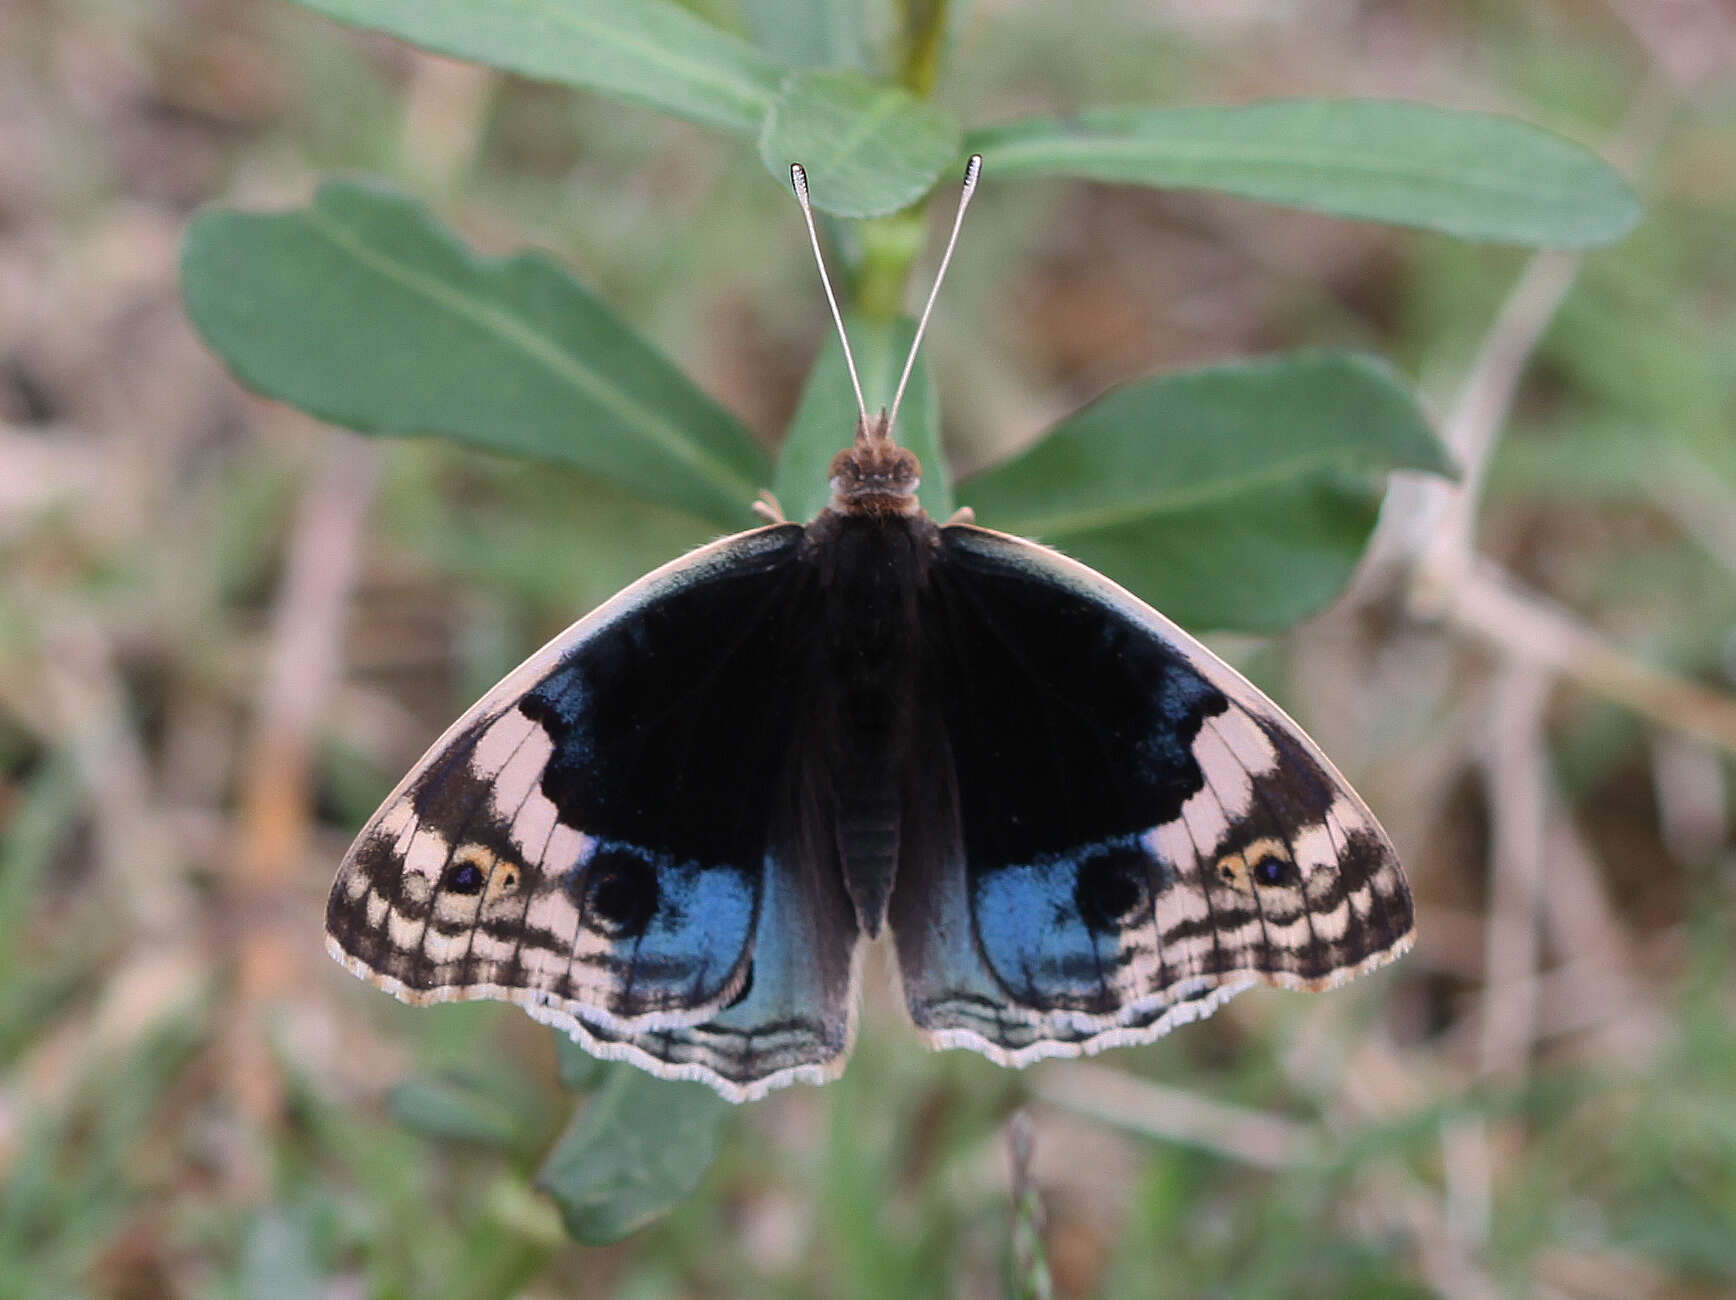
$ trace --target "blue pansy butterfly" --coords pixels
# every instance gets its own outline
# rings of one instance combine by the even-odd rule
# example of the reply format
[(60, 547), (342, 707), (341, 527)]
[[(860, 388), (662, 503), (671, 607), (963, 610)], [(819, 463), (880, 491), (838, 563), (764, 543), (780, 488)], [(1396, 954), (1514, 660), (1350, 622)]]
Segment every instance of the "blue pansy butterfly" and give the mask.
[[(1389, 841), (1365, 805), (1302, 731), (1246, 680), (1153, 609), (1098, 573), (1048, 548), (959, 519), (937, 524), (917, 504), (918, 461), (892, 440), (897, 398), (832, 461), (830, 505), (807, 525), (782, 521), (719, 540), (656, 570), (574, 624), (493, 689), (438, 740), (364, 828), (339, 870), (327, 907), (328, 948), (352, 972), (412, 1004), (490, 998), (515, 1002), (599, 1056), (628, 1060), (662, 1077), (700, 1080), (734, 1101), (837, 1075), (851, 1046), (864, 942), (889, 932), (910, 1016), (932, 1047), (969, 1047), (1006, 1066), (1152, 1040), (1258, 983), (1323, 990), (1397, 957), (1413, 940), (1411, 896)], [(952, 233), (955, 240), (980, 162), (973, 158)], [(804, 176), (792, 173), (818, 254)]]

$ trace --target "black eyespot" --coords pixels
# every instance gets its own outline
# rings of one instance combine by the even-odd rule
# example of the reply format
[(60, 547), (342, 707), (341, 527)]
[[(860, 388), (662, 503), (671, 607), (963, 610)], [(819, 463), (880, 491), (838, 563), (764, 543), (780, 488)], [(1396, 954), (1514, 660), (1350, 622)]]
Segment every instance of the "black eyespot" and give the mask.
[(450, 892), (463, 895), (473, 895), (482, 891), (486, 882), (486, 873), (473, 861), (468, 860), (454, 864), (448, 868), (441, 883), (441, 888)]
[(1253, 868), (1253, 876), (1261, 885), (1276, 886), (1293, 883), (1296, 878), (1296, 873), (1292, 864), (1277, 856), (1269, 854), (1258, 861)]
[(586, 924), (613, 939), (633, 938), (643, 933), (656, 913), (659, 899), (657, 872), (653, 865), (635, 854), (619, 849), (599, 849), (580, 871), (575, 882), (580, 889), (579, 905)]
[(1116, 848), (1089, 858), (1080, 865), (1075, 888), (1075, 905), (1088, 928), (1099, 933), (1115, 932), (1125, 928), (1149, 907), (1151, 892), (1150, 877), (1153, 863), (1144, 854), (1134, 848)]

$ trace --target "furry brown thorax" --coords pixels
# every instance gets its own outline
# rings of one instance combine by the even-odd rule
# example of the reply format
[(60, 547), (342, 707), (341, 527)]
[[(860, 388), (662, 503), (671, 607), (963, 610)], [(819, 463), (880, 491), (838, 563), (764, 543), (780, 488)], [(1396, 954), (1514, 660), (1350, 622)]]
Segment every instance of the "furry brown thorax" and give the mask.
[(887, 412), (883, 409), (874, 418), (860, 420), (853, 444), (836, 455), (830, 465), (831, 509), (840, 513), (873, 514), (913, 514), (920, 510), (916, 495), (920, 484), (920, 463), (914, 453), (897, 445), (891, 437)]

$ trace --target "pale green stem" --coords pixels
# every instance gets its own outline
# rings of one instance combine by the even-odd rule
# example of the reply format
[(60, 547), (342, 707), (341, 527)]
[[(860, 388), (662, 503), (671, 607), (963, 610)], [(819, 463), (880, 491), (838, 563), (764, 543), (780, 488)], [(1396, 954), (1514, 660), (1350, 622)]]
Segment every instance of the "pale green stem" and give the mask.
[[(901, 313), (906, 281), (922, 249), (926, 227), (924, 202), (899, 212), (863, 222), (860, 229), (861, 253), (855, 276), (855, 307), (868, 321), (888, 323)], [(896, 41), (898, 82), (920, 98), (931, 97), (938, 73), (947, 25), (948, 0), (898, 0), (899, 32)]]

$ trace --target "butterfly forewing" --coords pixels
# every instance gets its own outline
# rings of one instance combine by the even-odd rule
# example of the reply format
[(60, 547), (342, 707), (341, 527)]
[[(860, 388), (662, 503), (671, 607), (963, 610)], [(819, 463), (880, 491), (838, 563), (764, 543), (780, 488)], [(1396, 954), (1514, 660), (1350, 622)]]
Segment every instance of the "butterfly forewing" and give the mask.
[(816, 1077), (846, 1050), (856, 934), (834, 872), (804, 846), (794, 754), (801, 706), (787, 684), (800, 667), (816, 589), (800, 527), (785, 525), (727, 538), (653, 574), (579, 622), (494, 689), (434, 746), (364, 829), (340, 870), (327, 907), (328, 946), (345, 966), (409, 1002), (504, 998), (565, 1029), (601, 1055), (627, 1057), (662, 1074), (704, 1079), (728, 1093), (768, 1076)]
[(1151, 1039), (1257, 982), (1321, 989), (1394, 957), (1411, 942), (1411, 903), (1391, 847), (1367, 809), (1299, 729), (1245, 680), (1149, 607), (1089, 569), (1035, 544), (968, 525), (942, 529), (923, 604), (925, 730), (906, 808), (906, 843), (891, 910), (906, 995), (916, 1021), (938, 1045), (974, 1047), (1008, 1063)]

